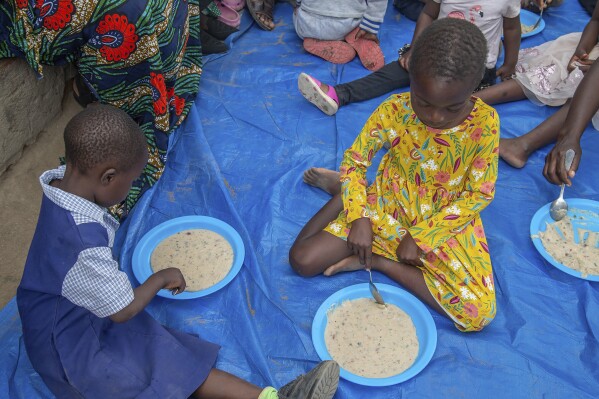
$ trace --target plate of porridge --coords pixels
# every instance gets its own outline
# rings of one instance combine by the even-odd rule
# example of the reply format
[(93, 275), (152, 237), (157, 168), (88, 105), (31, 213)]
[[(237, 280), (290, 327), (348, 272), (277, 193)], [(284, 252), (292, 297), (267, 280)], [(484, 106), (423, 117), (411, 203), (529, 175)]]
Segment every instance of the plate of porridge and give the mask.
[(135, 276), (141, 284), (156, 271), (170, 267), (176, 267), (180, 269), (186, 281), (187, 286), (185, 291), (173, 296), (169, 290), (160, 290), (157, 294), (163, 297), (174, 299), (187, 299), (196, 298), (208, 295), (226, 286), (239, 272), (243, 263), (245, 252), (243, 241), (235, 229), (226, 223), (218, 219), (205, 216), (184, 216), (167, 221), (155, 227), (145, 234), (135, 248), (132, 263), (132, 269)]
[(546, 204), (536, 212), (532, 219), (530, 229), (533, 244), (540, 254), (552, 265), (558, 269), (575, 277), (592, 281), (599, 281), (599, 202), (585, 199), (567, 199), (569, 209), (565, 218), (556, 223), (549, 215), (550, 204)]
[(341, 367), (340, 376), (348, 381), (367, 386), (386, 386), (398, 384), (412, 378), (424, 369), (431, 359), (435, 351), (437, 342), (437, 333), (434, 321), (429, 311), (416, 297), (404, 290), (388, 284), (376, 284), (387, 305), (379, 305), (372, 299), (368, 284), (364, 283), (347, 287), (333, 294), (323, 302), (316, 313), (312, 326), (312, 339), (319, 357), (324, 360), (335, 359)]

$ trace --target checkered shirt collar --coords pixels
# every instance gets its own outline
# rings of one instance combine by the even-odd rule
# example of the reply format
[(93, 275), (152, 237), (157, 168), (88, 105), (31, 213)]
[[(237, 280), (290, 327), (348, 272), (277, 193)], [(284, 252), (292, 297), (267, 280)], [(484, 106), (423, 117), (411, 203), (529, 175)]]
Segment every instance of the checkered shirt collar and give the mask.
[(53, 202), (57, 205), (73, 213), (76, 213), (91, 218), (99, 223), (116, 231), (120, 224), (112, 217), (108, 213), (105, 209), (94, 203), (76, 195), (64, 191), (58, 188), (51, 186), (50, 182), (54, 180), (61, 180), (64, 176), (66, 166), (64, 165), (56, 169), (46, 171), (39, 178), (44, 194)]

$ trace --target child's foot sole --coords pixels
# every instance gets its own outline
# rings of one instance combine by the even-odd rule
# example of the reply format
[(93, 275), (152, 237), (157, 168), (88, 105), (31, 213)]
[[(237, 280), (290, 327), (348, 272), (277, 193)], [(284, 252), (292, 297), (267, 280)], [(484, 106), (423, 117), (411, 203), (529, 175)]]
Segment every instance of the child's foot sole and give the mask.
[[(302, 72), (298, 78), (298, 88), (303, 97), (318, 108), (324, 113), (328, 115), (334, 115), (338, 110), (338, 103), (330, 96), (321, 89), (319, 82), (307, 74)], [(329, 92), (335, 89), (330, 86), (329, 85)]]
[(332, 63), (339, 64), (344, 64), (350, 62), (356, 55), (354, 48), (347, 43), (342, 41), (335, 41), (319, 40), (311, 38), (306, 38), (303, 42), (303, 46), (306, 51), (310, 53), (326, 60)]
[(381, 68), (385, 63), (384, 56), (379, 44), (371, 40), (361, 38), (356, 40), (355, 37), (358, 27), (356, 29), (348, 34), (345, 39), (356, 51), (361, 62), (366, 68), (372, 71), (375, 71)]

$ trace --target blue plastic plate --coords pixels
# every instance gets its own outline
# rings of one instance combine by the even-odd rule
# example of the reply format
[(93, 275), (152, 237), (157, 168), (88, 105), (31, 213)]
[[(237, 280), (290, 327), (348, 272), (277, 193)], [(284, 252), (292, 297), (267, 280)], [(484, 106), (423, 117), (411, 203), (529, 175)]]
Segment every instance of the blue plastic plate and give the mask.
[[(548, 224), (555, 223), (549, 214), (550, 202), (538, 210), (533, 217), (530, 226), (530, 231), (533, 243), (540, 254), (551, 264), (560, 270), (573, 276), (583, 279), (593, 281), (599, 281), (599, 275), (588, 275), (583, 277), (581, 273), (562, 264), (555, 260), (545, 249), (540, 238), (538, 238), (538, 233), (546, 230)], [(567, 198), (568, 208), (567, 214), (571, 220), (575, 231), (578, 225), (584, 223), (584, 229), (591, 231), (599, 231), (599, 218), (592, 217), (583, 211), (589, 211), (599, 215), (599, 202), (585, 199), (573, 199)], [(578, 216), (584, 217), (584, 222), (579, 222), (574, 218)]]
[[(410, 368), (399, 374), (384, 378), (368, 378), (359, 376), (341, 368), (340, 376), (348, 381), (367, 386), (388, 386), (403, 382), (413, 377), (423, 370), (431, 359), (435, 351), (437, 342), (437, 330), (433, 319), (429, 311), (416, 297), (400, 288), (386, 284), (375, 284), (386, 302), (396, 305), (410, 316), (415, 326), (419, 343), (419, 352), (417, 358)], [(323, 360), (332, 359), (325, 345), (325, 331), (327, 323), (327, 312), (344, 301), (362, 298), (372, 298), (368, 283), (349, 286), (334, 293), (323, 302), (316, 313), (312, 326), (312, 340), (319, 357)]]
[[(539, 17), (539, 15), (527, 10), (521, 10), (520, 15), (520, 21), (522, 25), (530, 26), (535, 24)], [(545, 21), (542, 19), (537, 27), (533, 30), (529, 32), (522, 34), (522, 38), (530, 37), (539, 33), (545, 28)]]
[(233, 249), (234, 253), (234, 257), (233, 264), (231, 269), (224, 279), (213, 286), (199, 291), (186, 291), (174, 296), (167, 290), (160, 290), (157, 295), (167, 298), (181, 300), (202, 297), (210, 294), (226, 286), (237, 274), (240, 270), (244, 260), (245, 252), (243, 241), (235, 229), (228, 224), (218, 219), (205, 216), (184, 216), (167, 221), (155, 227), (144, 235), (135, 248), (132, 261), (132, 270), (135, 276), (140, 283), (145, 282), (153, 272), (150, 263), (151, 254), (158, 244), (166, 238), (180, 231), (191, 229), (204, 229), (213, 231), (221, 235), (229, 242)]

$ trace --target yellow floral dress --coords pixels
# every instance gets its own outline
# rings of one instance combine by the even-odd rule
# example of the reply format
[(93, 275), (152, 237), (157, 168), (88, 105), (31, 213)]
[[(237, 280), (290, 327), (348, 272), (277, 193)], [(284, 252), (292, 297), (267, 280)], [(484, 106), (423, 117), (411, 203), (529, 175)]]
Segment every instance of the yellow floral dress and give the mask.
[[(419, 121), (411, 106), (409, 92), (391, 96), (374, 111), (354, 143), (345, 153), (340, 167), (344, 210), (324, 230), (346, 241), (353, 220), (364, 217), (370, 218), (374, 233), (373, 252), (386, 258), (397, 261), (396, 248), (407, 230), (422, 250), (423, 274), (430, 292), (462, 331), (479, 331), (494, 318), (496, 307), (492, 268), (484, 231), (479, 214), (493, 199), (498, 165), (499, 119), (494, 109), (475, 97), (473, 110), (463, 123), (451, 129), (443, 130), (429, 128)], [(375, 154), (386, 143), (390, 146), (378, 169), (375, 182), (367, 187), (366, 172)]]

